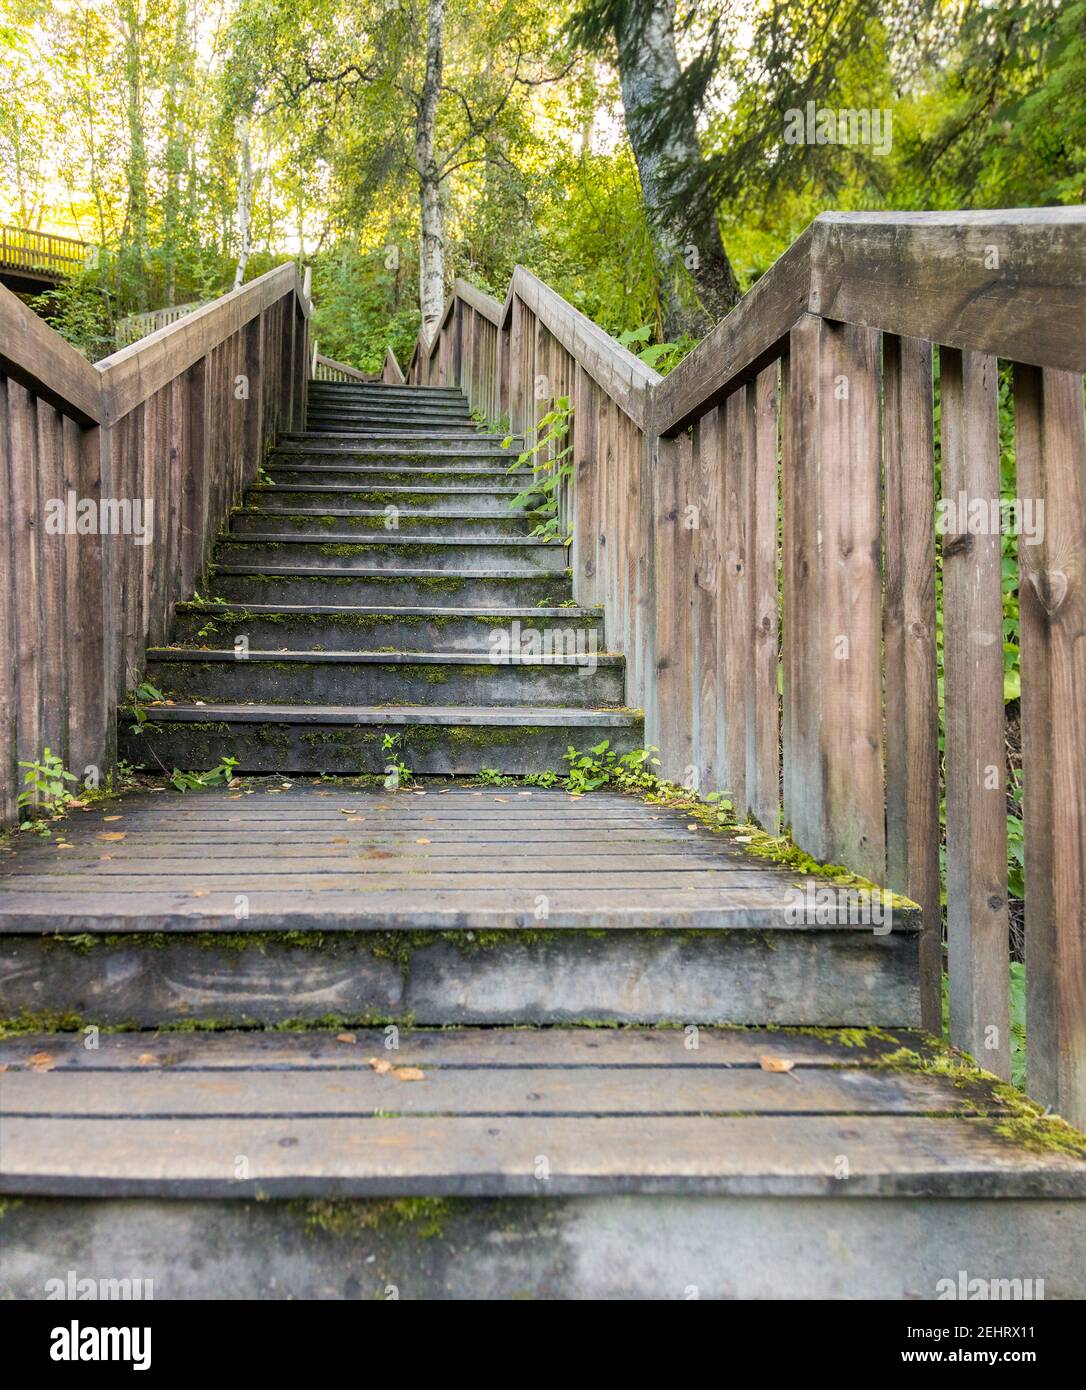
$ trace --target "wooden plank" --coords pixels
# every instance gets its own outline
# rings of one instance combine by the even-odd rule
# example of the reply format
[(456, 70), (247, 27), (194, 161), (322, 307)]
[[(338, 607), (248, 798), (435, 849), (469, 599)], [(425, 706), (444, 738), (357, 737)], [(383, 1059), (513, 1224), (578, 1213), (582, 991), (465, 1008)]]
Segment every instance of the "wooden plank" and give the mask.
[[(804, 1196), (922, 1196), (1081, 1197), (1086, 1194), (1086, 1167), (1067, 1156), (1021, 1149), (998, 1133), (998, 1121), (917, 1117), (693, 1117), (557, 1118), (391, 1118), (352, 1125), (330, 1119), (143, 1121), (12, 1119), (5, 1124), (5, 1192), (71, 1195), (267, 1196), (326, 1195), (332, 1181), (339, 1196), (403, 1196), (405, 1191), (449, 1196), (539, 1195), (538, 1154), (548, 1157), (547, 1191), (550, 1196), (616, 1192)], [(237, 1177), (236, 1154), (248, 1158), (248, 1178)], [(840, 1179), (842, 1154), (849, 1156), (848, 1180)]]
[(18, 723), (17, 640), (13, 638), (16, 622), (16, 590), (17, 576), (14, 551), (13, 502), (13, 471), (11, 422), (12, 414), (11, 400), (12, 382), (0, 374), (0, 823), (6, 826), (16, 820), (19, 777), (18, 758)]
[(939, 764), (934, 529), (931, 520), (935, 491), (933, 420), (932, 346), (926, 341), (889, 335), (884, 340), (885, 482), (886, 581), (884, 619), (886, 724), (887, 885), (921, 905), (924, 923), (920, 951), (921, 994), (924, 1026), (936, 1032), (941, 1030), (943, 953), (940, 887)]
[(942, 492), (952, 509), (943, 528), (944, 688), (946, 763), (947, 916), (951, 1039), (999, 1076), (1010, 1076), (1009, 963), (1007, 884), (1006, 777), (1004, 746), (1001, 539), (999, 531), (974, 534), (969, 529), (968, 505), (977, 501), (989, 510), (1000, 496), (1000, 457), (998, 431), (998, 368), (994, 357), (941, 348)]
[(826, 317), (1020, 362), (1080, 372), (1086, 371), (1086, 342), (1080, 330), (1086, 310), (1086, 209), (1079, 206), (988, 211), (822, 213), (813, 225), (819, 233), (812, 247), (810, 310)]
[(720, 411), (724, 425), (721, 455), (722, 474), (720, 504), (721, 551), (719, 619), (719, 641), (721, 668), (721, 782), (741, 815), (747, 803), (747, 711), (748, 673), (751, 658), (750, 601), (747, 528), (749, 523), (751, 474), (753, 467), (753, 420), (745, 388), (741, 388), (727, 397)]
[(43, 638), (42, 514), (38, 489), (36, 399), (15, 381), (8, 380), (8, 414), (10, 461), (10, 519), (12, 542), (12, 583), (15, 613), (14, 636), (16, 655), (15, 687), (16, 697), (16, 749), (19, 760), (34, 761), (43, 753), (43, 698), (46, 681), (44, 666), (47, 654)]
[(720, 643), (720, 612), (722, 597), (722, 529), (723, 412), (715, 410), (704, 415), (693, 427), (691, 445), (691, 489), (689, 521), (692, 525), (692, 569), (691, 658), (693, 669), (692, 752), (695, 777), (694, 789), (703, 793), (724, 790), (724, 754), (722, 721), (724, 684), (723, 654)]
[(885, 873), (881, 663), (881, 460), (877, 334), (805, 315), (792, 333), (789, 374), (790, 426), (785, 471), (785, 546), (792, 551), (785, 568), (786, 679), (786, 707), (786, 813), (798, 842), (817, 858), (842, 864), (878, 882)]
[(35, 402), (35, 449), (37, 464), (38, 515), (34, 523), (38, 538), (42, 659), (41, 724), (40, 741), (62, 760), (65, 767), (69, 765), (68, 733), (69, 681), (66, 591), (67, 537), (45, 522), (48, 516), (56, 520), (55, 508), (59, 502), (67, 510), (68, 500), (65, 475), (64, 436), (65, 418), (45, 401), (38, 398)]
[(854, 1032), (743, 1028), (679, 1030), (629, 1027), (619, 1030), (574, 1028), (406, 1029), (351, 1029), (352, 1042), (339, 1040), (343, 1030), (208, 1032), (102, 1033), (97, 1049), (87, 1049), (83, 1032), (21, 1035), (0, 1039), (0, 1063), (12, 1071), (30, 1068), (30, 1059), (43, 1050), (49, 1053), (58, 1072), (102, 1072), (107, 1074), (163, 1069), (174, 1071), (292, 1069), (296, 1075), (321, 1067), (344, 1071), (369, 1070), (371, 1056), (385, 1057), (395, 1064), (426, 1067), (540, 1069), (655, 1068), (661, 1070), (757, 1067), (766, 1055), (792, 1060), (801, 1074), (815, 1067), (872, 1067), (904, 1047), (926, 1060), (934, 1055), (930, 1037), (907, 1029), (871, 1032), (857, 1041)]
[(750, 462), (748, 538), (749, 598), (748, 619), (752, 650), (747, 668), (746, 801), (750, 815), (773, 834), (778, 833), (780, 816), (779, 759), (780, 724), (778, 682), (779, 602), (778, 381), (779, 365), (775, 362), (761, 372), (747, 389), (747, 407), (752, 413), (753, 450)]
[(14, 1117), (153, 1120), (245, 1116), (279, 1118), (332, 1117), (381, 1123), (379, 1116), (392, 1110), (399, 1116), (592, 1116), (729, 1115), (819, 1114), (870, 1115), (1002, 1115), (1008, 1106), (987, 1087), (961, 1088), (953, 1078), (870, 1068), (814, 1068), (775, 1074), (759, 1068), (585, 1067), (576, 1071), (522, 1067), (429, 1068), (412, 1083), (367, 1067), (346, 1073), (324, 1069), (300, 1074), (293, 1071), (178, 1072), (146, 1067), (123, 1073), (23, 1070), (6, 1073), (0, 1103), (5, 1125)]
[(1030, 1094), (1086, 1130), (1086, 487), (1086, 438), (1082, 376), (1018, 366), (1015, 371), (1017, 490), (1020, 498), (1044, 503), (1043, 536), (1031, 541), (1019, 534), (1026, 899), (1027, 1066)]
[(652, 466), (654, 529), (655, 671), (653, 721), (646, 729), (647, 742), (659, 749), (661, 777), (683, 783), (694, 759), (692, 732), (694, 693), (692, 686), (693, 587), (691, 583), (694, 532), (687, 523), (686, 509), (691, 495), (691, 438), (685, 435), (674, 439), (656, 439)]
[(599, 533), (598, 506), (600, 468), (598, 426), (598, 391), (582, 367), (577, 364), (574, 381), (573, 453), (574, 478), (573, 483), (574, 518), (572, 554), (572, 566), (574, 573), (574, 595), (580, 604), (591, 605), (599, 601), (600, 593), (597, 574)]
[(97, 371), (81, 354), (6, 288), (0, 285), (0, 372), (83, 426), (99, 423), (103, 417), (102, 389)]

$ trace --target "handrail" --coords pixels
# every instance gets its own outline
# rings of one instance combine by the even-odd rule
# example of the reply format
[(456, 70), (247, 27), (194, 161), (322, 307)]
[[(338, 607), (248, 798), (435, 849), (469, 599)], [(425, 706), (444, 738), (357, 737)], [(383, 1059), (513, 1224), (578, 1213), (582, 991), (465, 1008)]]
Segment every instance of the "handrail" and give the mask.
[(1086, 337), (1081, 330), (1082, 301), (1086, 294), (1086, 207), (955, 213), (822, 213), (717, 327), (667, 378), (655, 401), (655, 429), (666, 436), (680, 432), (770, 354), (804, 313), (1044, 367), (1086, 372)]
[(311, 374), (314, 379), (371, 382), (377, 380), (379, 374), (363, 372), (349, 365), (323, 355), (314, 353)]
[(174, 602), (204, 587), (211, 546), (230, 509), (256, 474), (278, 429), (301, 426), (305, 410), (310, 305), (296, 268), (288, 263), (92, 366), (5, 288), (0, 291), (0, 604), (0, 823), (16, 819), (17, 762), (38, 759), (46, 746), (81, 778), (105, 778), (115, 757), (117, 705), (141, 678), (147, 646), (167, 640)]
[[(1044, 508), (1041, 532), (1018, 541), (1027, 897), (1025, 901), (1030, 1092), (1086, 1128), (1086, 640), (1086, 431), (1082, 377), (1086, 365), (1086, 207), (979, 212), (821, 214), (726, 318), (664, 379), (520, 266), (502, 303), (457, 280), (432, 339), (415, 343), (407, 380), (460, 387), (476, 411), (530, 437), (555, 399), (568, 396), (573, 410), (572, 473), (558, 488), (558, 525), (569, 532), (575, 600), (604, 606), (608, 647), (626, 653), (628, 703), (644, 705), (647, 743), (658, 747), (662, 776), (730, 796), (738, 812), (776, 833), (783, 823), (803, 850), (890, 886), (921, 905), (921, 1021), (938, 1030), (941, 1010), (940, 799), (945, 799), (951, 1037), (1001, 1075), (1010, 1074), (1001, 529), (977, 528), (971, 506), (1001, 518), (1000, 360), (1013, 364), (1018, 502)], [(945, 643), (937, 645), (936, 546), (940, 544)], [(936, 442), (940, 448), (944, 519), (936, 537)]]
[(55, 271), (61, 274), (82, 269), (97, 248), (79, 239), (60, 234), (21, 228), (11, 225), (1, 225), (0, 230), (0, 266), (20, 270)]

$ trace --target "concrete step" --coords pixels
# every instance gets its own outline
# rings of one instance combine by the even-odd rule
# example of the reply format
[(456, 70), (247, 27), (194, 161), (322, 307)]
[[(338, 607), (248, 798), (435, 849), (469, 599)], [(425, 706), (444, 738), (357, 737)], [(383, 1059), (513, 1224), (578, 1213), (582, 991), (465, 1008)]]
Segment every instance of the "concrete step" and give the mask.
[(501, 568), (508, 572), (530, 572), (564, 573), (568, 565), (567, 547), (561, 544), (523, 537), (478, 541), (462, 536), (420, 539), (384, 535), (380, 540), (360, 541), (349, 534), (324, 533), (320, 535), (304, 536), (272, 532), (262, 534), (232, 535), (221, 538), (216, 545), (215, 564), (257, 567), (301, 565), (311, 569), (356, 567), (361, 570), (392, 571), (417, 567), (440, 572), (458, 573)]
[(535, 522), (529, 517), (507, 511), (504, 515), (479, 515), (469, 509), (436, 513), (388, 503), (379, 508), (349, 507), (299, 508), (288, 510), (266, 506), (262, 498), (260, 505), (243, 507), (232, 514), (230, 524), (232, 535), (275, 533), (308, 536), (325, 536), (331, 531), (379, 537), (398, 535), (402, 537), (431, 538), (453, 535), (468, 542), (529, 535)]
[[(701, 1028), (696, 1051), (682, 1029), (375, 1029), (109, 1035), (89, 1052), (82, 1033), (37, 1033), (0, 1044), (9, 1092), (3, 1236), (0, 1246), (0, 1298), (41, 1298), (66, 1280), (65, 1272), (125, 1275), (143, 1299), (360, 1299), (936, 1300), (977, 1270), (986, 1284), (1053, 1301), (1086, 1297), (1086, 1269), (1081, 1258), (1086, 1166), (1075, 1156), (1046, 1153), (1004, 1133), (1002, 1101), (986, 1079), (964, 1069), (972, 1113), (953, 1077), (934, 1074), (930, 1040), (907, 1029), (857, 1043), (854, 1035)], [(758, 1062), (767, 1053), (795, 1060), (791, 1073), (769, 1075)], [(888, 1066), (895, 1052), (917, 1062)]]
[(152, 646), (146, 652), (146, 673), (151, 682), (176, 699), (227, 702), (250, 700), (266, 704), (377, 705), (387, 704), (493, 706), (621, 706), (624, 693), (624, 664), (622, 656), (591, 651), (588, 635), (581, 633), (581, 650), (535, 660), (525, 656), (491, 655), (486, 647), (471, 654), (421, 650), (389, 652), (270, 650), (250, 649), (243, 658), (234, 650)]
[(426, 456), (439, 454), (499, 456), (514, 461), (523, 445), (517, 440), (508, 448), (503, 448), (503, 436), (476, 432), (466, 438), (450, 438), (443, 430), (399, 431), (339, 431), (284, 433), (279, 438), (277, 452), (285, 450), (294, 452), (383, 453), (396, 452), (409, 455), (418, 460)]
[(302, 461), (301, 456), (277, 458), (268, 465), (267, 472), (276, 487), (287, 488), (296, 484), (349, 487), (359, 485), (378, 488), (423, 487), (439, 486), (451, 488), (505, 488), (528, 481), (521, 473), (510, 474), (508, 468), (480, 459), (450, 460), (445, 458), (426, 464), (391, 458), (337, 458), (331, 455), (323, 455)]
[(467, 484), (451, 485), (365, 487), (348, 483), (321, 485), (317, 483), (295, 483), (291, 485), (256, 485), (249, 489), (246, 500), (249, 506), (276, 512), (330, 508), (372, 510), (391, 505), (409, 511), (434, 515), (465, 515), (507, 517), (511, 514), (510, 503), (521, 489), (508, 481), (488, 486)]
[(438, 608), (482, 607), (515, 609), (556, 607), (572, 599), (572, 579), (565, 573), (514, 571), (504, 568), (481, 569), (467, 574), (427, 568), (402, 568), (395, 572), (341, 563), (319, 568), (309, 565), (260, 565), (239, 563), (212, 565), (210, 578), (213, 595), (230, 602), (245, 603), (284, 602), (298, 604), (369, 606), (432, 606)]
[(408, 650), (434, 650), (477, 653), (488, 651), (495, 634), (507, 635), (510, 649), (522, 650), (550, 635), (552, 650), (560, 637), (563, 650), (576, 650), (578, 640), (604, 649), (602, 611), (576, 608), (468, 609), (441, 609), (435, 605), (395, 608), (268, 604), (230, 605), (179, 603), (173, 631), (174, 642), (185, 645), (231, 646), (238, 635), (245, 635), (253, 649), (289, 648), (319, 651)]
[(456, 387), (443, 387), (393, 386), (364, 383), (334, 383), (310, 382), (308, 389), (309, 398), (335, 401), (342, 400), (419, 403), (448, 401), (467, 404), (467, 397)]
[(118, 733), (119, 755), (141, 769), (212, 768), (228, 755), (239, 758), (242, 772), (261, 773), (279, 772), (354, 775), (384, 773), (389, 757), (382, 744), (386, 734), (399, 737), (409, 766), (417, 775), (477, 775), (482, 767), (514, 775), (564, 768), (563, 756), (570, 745), (584, 749), (606, 738), (621, 752), (642, 746), (644, 722), (639, 711), (603, 709), (510, 706), (345, 706), (218, 704), (148, 706), (148, 723), (135, 733), (131, 713), (122, 711)]
[[(0, 876), (0, 1016), (18, 1016), (37, 992), (56, 1013), (148, 1027), (178, 1019), (266, 1025), (325, 1016), (434, 1024), (597, 1021), (905, 1026), (917, 1021), (917, 912), (895, 911), (887, 925), (853, 921), (849, 896), (808, 920), (799, 906), (827, 881), (750, 858), (733, 835), (688, 829), (688, 812), (603, 792), (572, 800), (564, 791), (503, 787), (363, 791), (288, 780), (232, 790), (146, 793), (79, 817), (65, 835), (66, 851), (22, 837)], [(573, 745), (582, 749), (587, 720), (622, 720), (623, 714), (539, 710), (475, 711), (463, 726), (488, 736), (472, 752), (487, 767), (498, 727), (529, 748), (543, 727), (571, 729)], [(399, 757), (411, 768), (454, 740), (424, 734), (432, 717), (465, 719), (466, 711), (412, 710), (398, 724), (373, 710), (378, 767), (390, 756), (380, 746), (386, 732), (400, 733)], [(144, 731), (125, 746), (162, 757), (161, 727), (178, 727), (179, 706), (150, 707)], [(277, 714), (306, 718), (310, 729), (327, 733), (330, 711), (244, 707), (266, 736)], [(188, 726), (239, 722), (238, 713), (207, 705)], [(85, 953), (45, 939), (89, 934), (101, 943)], [(149, 951), (142, 935), (150, 931), (165, 936)], [(352, 747), (353, 772), (366, 764)], [(641, 733), (627, 714), (626, 736)], [(495, 714), (516, 722), (486, 724)], [(620, 722), (601, 725), (620, 736)]]

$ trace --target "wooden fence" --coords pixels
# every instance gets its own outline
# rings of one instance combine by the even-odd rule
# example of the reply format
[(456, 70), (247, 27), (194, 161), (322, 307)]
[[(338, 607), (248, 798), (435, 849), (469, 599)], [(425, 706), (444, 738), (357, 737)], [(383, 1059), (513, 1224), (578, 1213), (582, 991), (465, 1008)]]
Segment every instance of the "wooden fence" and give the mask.
[[(821, 215), (732, 313), (664, 380), (529, 273), (518, 267), (503, 305), (458, 280), (432, 342), (416, 344), (409, 380), (461, 386), (476, 409), (529, 433), (553, 399), (566, 394), (574, 405), (571, 562), (577, 601), (605, 606), (609, 646), (627, 654), (629, 699), (646, 709), (646, 741), (659, 747), (663, 774), (704, 791), (727, 790), (740, 813), (775, 831), (785, 825), (802, 848), (908, 895), (924, 909), (921, 954), (924, 1024), (939, 1029), (941, 992), (940, 797), (945, 792), (946, 913), (952, 1038), (997, 1074), (1009, 1075), (1007, 816), (1000, 533), (973, 520), (998, 508), (1000, 495), (999, 362), (1012, 364), (1017, 496), (1044, 505), (1044, 537), (1018, 546), (1021, 645), (1029, 1088), (1034, 1096), (1086, 1127), (1086, 451), (1082, 375), (1086, 365), (1086, 209), (972, 213)], [(944, 694), (937, 689), (937, 581), (942, 574)], [(936, 457), (947, 511), (936, 527)]]
[(277, 429), (301, 425), (305, 407), (309, 305), (294, 266), (288, 263), (93, 366), (6, 290), (0, 289), (0, 822), (15, 820), (19, 760), (35, 760), (47, 746), (78, 774), (113, 767), (116, 703), (140, 676), (146, 645), (164, 642), (174, 602), (191, 595), (201, 580), (215, 535), (245, 486), (252, 480)]
[(402, 371), (391, 349), (387, 348), (381, 372), (366, 373), (346, 364), (318, 353), (316, 341), (312, 349), (311, 379), (323, 381), (356, 382), (390, 384), (403, 384), (405, 379)]
[(202, 306), (207, 301), (195, 301), (184, 304), (169, 306), (155, 310), (129, 315), (116, 322), (115, 339), (117, 348), (123, 348), (161, 329), (179, 321)]
[(22, 272), (32, 272), (54, 279), (83, 270), (96, 253), (96, 248), (80, 240), (62, 235), (0, 225), (0, 269), (7, 268)]

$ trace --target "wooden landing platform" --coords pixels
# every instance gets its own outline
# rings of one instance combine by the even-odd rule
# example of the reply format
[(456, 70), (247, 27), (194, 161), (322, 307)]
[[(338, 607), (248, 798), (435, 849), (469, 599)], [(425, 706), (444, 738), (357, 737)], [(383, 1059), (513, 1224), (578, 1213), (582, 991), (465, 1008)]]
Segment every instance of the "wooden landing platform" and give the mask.
[[(774, 1030), (404, 1030), (390, 1051), (385, 1030), (349, 1033), (102, 1034), (98, 1049), (86, 1050), (82, 1035), (37, 1035), (0, 1042), (3, 1192), (17, 1195), (224, 1198), (265, 1197), (492, 1197), (656, 1194), (715, 1196), (1075, 1199), (1086, 1198), (1086, 1161), (1024, 1145), (1006, 1132), (1008, 1108), (979, 1073), (965, 1077), (900, 1066), (899, 1049), (929, 1055), (924, 1036), (906, 1032), (865, 1039)], [(1086, 1205), (1073, 1217), (1081, 1239)]]
[[(827, 886), (747, 855), (736, 839), (693, 823), (682, 811), (600, 791), (577, 800), (556, 789), (438, 787), (414, 792), (359, 791), (287, 779), (262, 783), (257, 791), (145, 792), (85, 813), (74, 812), (48, 841), (24, 833), (0, 855), (0, 934), (23, 933), (317, 930), (540, 929), (804, 929), (831, 926), (871, 937), (871, 924), (850, 923), (847, 906), (795, 922), (797, 891)], [(892, 917), (894, 936), (916, 936), (916, 914), (901, 910)]]

